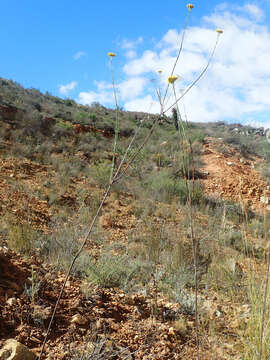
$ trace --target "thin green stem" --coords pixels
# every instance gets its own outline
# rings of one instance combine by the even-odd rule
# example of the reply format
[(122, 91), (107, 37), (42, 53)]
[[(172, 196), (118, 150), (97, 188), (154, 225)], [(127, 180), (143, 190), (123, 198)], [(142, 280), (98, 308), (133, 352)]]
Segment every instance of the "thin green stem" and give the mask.
[[(263, 350), (263, 338), (264, 334), (265, 320), (266, 308), (268, 291), (269, 283), (269, 279), (270, 259), (270, 247), (267, 254), (267, 263), (265, 280), (264, 295), (261, 324), (260, 335), (259, 358), (259, 360), (263, 359), (262, 358)], [(265, 241), (266, 239), (266, 219), (264, 214), (264, 225)]]
[[(176, 94), (175, 85), (173, 82), (173, 90), (177, 112), (179, 119), (180, 126), (178, 126), (179, 137), (179, 141), (182, 142), (183, 152), (183, 172), (185, 180), (186, 187), (187, 193), (187, 200), (189, 212), (189, 217), (190, 231), (192, 242), (194, 269), (195, 295), (195, 318), (196, 338), (197, 356), (197, 360), (200, 360), (200, 350), (199, 327), (198, 302), (198, 250), (199, 246), (194, 232), (193, 213), (193, 206), (192, 201), (194, 189), (194, 166), (193, 151), (191, 142), (188, 138), (180, 112)], [(188, 180), (190, 177), (190, 163), (189, 154), (185, 154), (185, 145), (184, 141), (185, 139), (190, 149), (190, 155), (192, 162), (192, 191)], [(181, 126), (182, 133), (181, 135), (180, 127)]]
[[(43, 342), (40, 354), (38, 359), (41, 360), (43, 355), (50, 331), (51, 331), (52, 325), (61, 299), (67, 282), (76, 261), (82, 252), (86, 244), (96, 222), (99, 215), (110, 192), (113, 184), (118, 181), (120, 172), (121, 172), (124, 163), (126, 159), (130, 149), (136, 138), (139, 132), (140, 128), (139, 127), (132, 138), (118, 167), (104, 194), (103, 198), (95, 215), (84, 237), (81, 245), (79, 249), (75, 255), (70, 265), (56, 302), (54, 308)], [(150, 130), (150, 134), (143, 143), (140, 149), (144, 146), (151, 135), (152, 131)]]
[(115, 103), (116, 109), (115, 128), (114, 130), (115, 132), (113, 150), (113, 154), (111, 170), (110, 179), (110, 183), (112, 180), (115, 166), (116, 152), (117, 145), (119, 133), (119, 108), (116, 91), (115, 84), (113, 67), (112, 62), (112, 56), (110, 59), (110, 66), (112, 81), (113, 90)]
[[(181, 52), (182, 52), (184, 40), (188, 23), (190, 11), (189, 9), (186, 17), (183, 31), (177, 56), (174, 63), (170, 76), (172, 76), (174, 73), (175, 69), (180, 57)], [(169, 88), (169, 84), (168, 83), (164, 94), (164, 95), (162, 103), (164, 104), (167, 94)]]
[(157, 95), (158, 100), (160, 104), (161, 110), (161, 114), (162, 112), (163, 106), (162, 101), (160, 89), (160, 79), (159, 82), (159, 86), (157, 87), (155, 83), (155, 80), (152, 81), (154, 88), (154, 89)]
[(208, 61), (205, 67), (198, 77), (192, 82), (182, 94), (181, 96), (176, 99), (175, 98), (175, 102), (167, 108), (164, 112), (164, 114), (170, 110), (173, 107), (193, 88), (202, 77), (208, 69), (213, 58), (218, 43), (219, 37), (220, 34), (217, 34), (217, 36), (215, 44)]

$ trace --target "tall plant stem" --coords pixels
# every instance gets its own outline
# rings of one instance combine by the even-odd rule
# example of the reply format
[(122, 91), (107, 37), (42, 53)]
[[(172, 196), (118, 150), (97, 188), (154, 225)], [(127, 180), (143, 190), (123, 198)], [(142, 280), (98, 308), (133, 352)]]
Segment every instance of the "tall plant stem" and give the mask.
[[(119, 175), (129, 152), (140, 130), (141, 126), (140, 126), (135, 133), (129, 144), (121, 161), (116, 171), (105, 192), (101, 202), (97, 211), (84, 237), (81, 245), (79, 249), (72, 260), (66, 275), (62, 286), (56, 302), (54, 308), (48, 327), (42, 346), (42, 348), (38, 359), (41, 360), (44, 352), (45, 346), (47, 342), (50, 331), (61, 299), (67, 282), (75, 263), (77, 259), (80, 255), (86, 245), (86, 244), (96, 222), (98, 217), (109, 194), (111, 190), (112, 185), (120, 179)], [(154, 128), (154, 123), (151, 129), (140, 147), (139, 151), (141, 150), (148, 140), (153, 132)], [(138, 154), (138, 150), (135, 157), (133, 155), (133, 160)], [(131, 163), (129, 161), (129, 166)]]
[[(181, 52), (182, 52), (184, 40), (188, 23), (190, 12), (189, 10), (188, 12), (185, 21), (184, 28), (182, 33), (182, 37), (181, 37), (179, 49), (171, 72), (171, 77), (174, 73), (175, 69), (180, 57)], [(162, 103), (163, 105), (165, 102), (165, 100), (168, 92), (169, 86), (169, 84), (168, 83), (164, 94), (164, 95)]]
[[(261, 322), (260, 337), (259, 356), (259, 360), (263, 359), (262, 358), (263, 348), (263, 340), (265, 323), (266, 307), (268, 291), (269, 283), (269, 279), (270, 259), (270, 247), (269, 247), (267, 255), (267, 259), (266, 274), (265, 279), (264, 296), (263, 305)], [(264, 215), (264, 227), (265, 239), (266, 237), (266, 220)]]
[[(196, 237), (194, 232), (193, 213), (193, 204), (192, 204), (194, 189), (194, 164), (193, 151), (191, 142), (188, 137), (181, 115), (178, 104), (175, 87), (175, 85), (173, 82), (173, 90), (177, 112), (179, 119), (180, 126), (178, 126), (179, 135), (179, 139), (182, 143), (183, 151), (183, 171), (187, 193), (187, 200), (189, 212), (189, 218), (190, 232), (192, 243), (193, 256), (194, 270), (195, 294), (195, 318), (196, 340), (197, 356), (197, 360), (200, 360), (200, 348), (199, 327), (198, 304), (198, 245), (198, 241)], [(185, 164), (185, 144), (184, 140), (186, 141), (189, 147), (191, 162), (192, 160), (192, 190), (188, 181), (190, 177), (190, 171), (189, 156), (190, 155), (186, 154), (186, 167)]]
[(111, 56), (110, 61), (110, 66), (112, 81), (113, 91), (116, 108), (115, 128), (114, 130), (115, 132), (113, 150), (112, 165), (111, 167), (110, 182), (111, 180), (112, 182), (115, 165), (116, 153), (116, 149), (118, 140), (119, 132), (119, 106), (117, 98), (116, 90), (115, 85), (114, 74), (112, 60), (113, 59)]
[(199, 75), (187, 88), (182, 94), (181, 96), (174, 100), (176, 101), (166, 109), (164, 110), (164, 114), (167, 112), (172, 108), (193, 88), (202, 77), (208, 69), (213, 58), (215, 51), (217, 47), (220, 35), (218, 32), (215, 44), (209, 58), (207, 63), (205, 67)]

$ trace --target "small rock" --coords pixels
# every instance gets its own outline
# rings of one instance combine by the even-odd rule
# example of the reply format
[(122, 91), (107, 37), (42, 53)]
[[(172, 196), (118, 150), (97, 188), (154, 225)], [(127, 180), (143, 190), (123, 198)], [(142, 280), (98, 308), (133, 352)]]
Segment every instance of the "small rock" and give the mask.
[(261, 196), (260, 198), (260, 202), (264, 204), (269, 204), (269, 198), (266, 196)]
[(86, 318), (79, 314), (77, 314), (73, 316), (71, 322), (71, 323), (75, 324), (74, 323), (78, 325), (84, 325), (89, 321)]
[(24, 345), (20, 343), (14, 339), (10, 339), (5, 342), (5, 343), (3, 347), (0, 351), (0, 360), (35, 360), (36, 356)]
[(35, 319), (46, 320), (50, 318), (51, 316), (51, 307), (45, 307), (38, 305), (34, 305), (34, 308), (32, 316)]
[(228, 167), (229, 166), (232, 166), (233, 164), (233, 162), (227, 162)]
[(16, 298), (12, 297), (13, 298), (10, 298), (6, 301), (8, 305), (12, 306), (16, 304), (17, 302)]

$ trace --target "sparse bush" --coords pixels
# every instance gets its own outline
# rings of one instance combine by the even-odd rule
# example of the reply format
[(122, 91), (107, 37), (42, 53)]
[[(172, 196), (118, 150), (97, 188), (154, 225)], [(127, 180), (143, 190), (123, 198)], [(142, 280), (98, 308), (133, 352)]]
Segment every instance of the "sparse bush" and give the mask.
[[(169, 176), (167, 172), (160, 172), (153, 180), (153, 178), (149, 181), (148, 186), (151, 192), (155, 199), (159, 201), (170, 202), (174, 199), (178, 200), (184, 204), (187, 202), (188, 198), (187, 188), (186, 183), (184, 179), (174, 179), (170, 176)], [(192, 200), (194, 204), (199, 204), (203, 201), (204, 197), (202, 189), (200, 184), (195, 181), (194, 184), (194, 190), (192, 194)], [(191, 187), (193, 186), (192, 181), (188, 181), (189, 186)]]
[(269, 185), (270, 181), (270, 164), (268, 163), (262, 167), (261, 171), (260, 171), (264, 179), (266, 180)]
[[(78, 236), (82, 235), (82, 230), (80, 226), (76, 223), (64, 225), (60, 226), (68, 220), (63, 218), (61, 222), (58, 216), (58, 225), (54, 229), (54, 233), (47, 235), (45, 235), (40, 239), (38, 244), (41, 252), (41, 255), (53, 264), (59, 269), (63, 270), (67, 270), (68, 266), (69, 266), (72, 259), (78, 250), (80, 244), (76, 240)], [(77, 275), (82, 275), (86, 274), (89, 262), (90, 262), (90, 256), (85, 252), (80, 258), (73, 270), (73, 273)]]
[(142, 282), (146, 283), (149, 278), (149, 271), (142, 262), (133, 259), (127, 255), (117, 256), (110, 254), (106, 254), (104, 253), (95, 263), (91, 262), (89, 263), (87, 272), (89, 281), (96, 284), (101, 287), (107, 288), (114, 287), (119, 287), (126, 290), (132, 289)]
[(72, 135), (74, 133), (72, 124), (68, 122), (66, 122), (62, 120), (58, 120), (56, 124), (52, 127), (52, 133), (54, 138), (57, 139), (61, 138), (62, 137), (68, 137)]
[(104, 162), (91, 166), (93, 177), (101, 187), (105, 187), (109, 182), (111, 170), (111, 163), (108, 161), (104, 161)]
[[(269, 304), (269, 286), (267, 291), (265, 294), (265, 287), (264, 280), (260, 277), (256, 276), (255, 272), (248, 274), (248, 278), (247, 295), (249, 300), (248, 303), (249, 305), (246, 311), (245, 318), (243, 318), (240, 325), (243, 330), (242, 334), (239, 338), (242, 349), (242, 358), (245, 360), (252, 360), (258, 357), (261, 339), (262, 319), (262, 315), (265, 304)], [(262, 355), (261, 359), (270, 359), (270, 346), (269, 342), (270, 334), (269, 311), (269, 306), (266, 306), (264, 321), (264, 335), (262, 338)]]
[(21, 252), (28, 255), (34, 250), (36, 241), (37, 241), (40, 235), (39, 235), (37, 231), (33, 229), (30, 225), (26, 223), (18, 224), (14, 224), (10, 223), (8, 226), (8, 244), (10, 248), (16, 251)]
[(14, 143), (11, 149), (11, 153), (15, 156), (19, 158), (20, 158), (24, 157), (29, 159), (34, 160), (34, 153), (32, 147), (26, 144), (21, 143), (17, 142), (18, 143)]

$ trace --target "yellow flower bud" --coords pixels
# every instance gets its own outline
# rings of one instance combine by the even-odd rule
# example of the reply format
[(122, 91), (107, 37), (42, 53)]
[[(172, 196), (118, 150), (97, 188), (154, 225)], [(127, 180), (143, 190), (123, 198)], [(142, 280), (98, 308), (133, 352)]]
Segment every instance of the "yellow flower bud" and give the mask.
[(116, 54), (112, 52), (109, 52), (108, 55), (111, 59), (112, 58), (116, 56)]
[(223, 32), (223, 30), (219, 29), (218, 29), (215, 31), (219, 34), (222, 34)]
[(168, 77), (168, 81), (171, 85), (172, 84), (178, 79), (178, 76), (174, 75)]
[(190, 3), (186, 5), (189, 11), (193, 9), (194, 7), (194, 5)]

